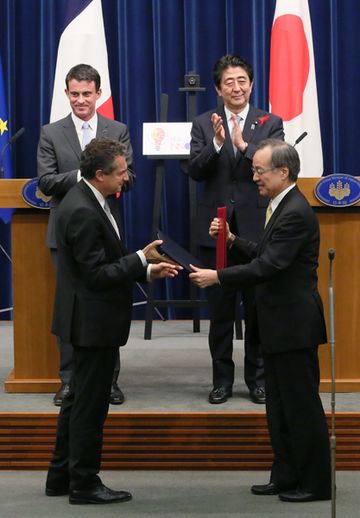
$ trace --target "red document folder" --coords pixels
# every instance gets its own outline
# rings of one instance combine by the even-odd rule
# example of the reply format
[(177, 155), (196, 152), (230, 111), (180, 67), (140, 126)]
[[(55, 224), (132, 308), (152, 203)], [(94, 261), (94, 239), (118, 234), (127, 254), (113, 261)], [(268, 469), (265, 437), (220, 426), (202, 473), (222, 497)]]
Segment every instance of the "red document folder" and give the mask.
[(216, 269), (226, 268), (227, 264), (227, 258), (226, 235), (226, 207), (217, 207), (217, 216), (221, 221), (220, 229), (217, 237), (216, 248)]

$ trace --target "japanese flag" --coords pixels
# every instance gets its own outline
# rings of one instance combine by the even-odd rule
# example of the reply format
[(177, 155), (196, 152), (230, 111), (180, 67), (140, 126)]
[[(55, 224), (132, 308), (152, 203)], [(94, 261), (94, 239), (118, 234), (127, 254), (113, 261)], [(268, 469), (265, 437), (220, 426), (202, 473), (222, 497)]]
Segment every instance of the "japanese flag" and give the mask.
[(309, 9), (308, 0), (277, 0), (275, 11), (271, 37), (270, 69), (269, 95), (271, 112), (281, 117), (284, 122), (285, 138), (290, 144), (294, 144), (297, 138), (305, 131), (309, 134), (295, 147), (300, 155), (301, 165), (300, 177), (320, 177), (323, 173), (323, 160), (318, 105), (311, 23)]

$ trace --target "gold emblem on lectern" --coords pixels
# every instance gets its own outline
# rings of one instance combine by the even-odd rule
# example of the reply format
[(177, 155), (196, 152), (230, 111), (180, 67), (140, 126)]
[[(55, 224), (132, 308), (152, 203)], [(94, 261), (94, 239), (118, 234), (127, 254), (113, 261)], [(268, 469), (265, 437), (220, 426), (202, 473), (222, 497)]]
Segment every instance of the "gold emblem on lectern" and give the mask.
[(52, 196), (46, 196), (46, 195), (42, 193), (38, 187), (35, 192), (35, 197), (47, 203), (48, 202), (51, 200)]
[(320, 202), (331, 207), (348, 207), (357, 203), (360, 201), (360, 181), (354, 176), (339, 173), (325, 176), (318, 181), (314, 189), (314, 193)]
[(22, 194), (24, 201), (29, 205), (38, 209), (49, 209), (50, 207), (51, 196), (47, 196), (42, 193), (39, 189), (38, 184), (39, 178), (33, 178), (27, 182), (23, 187)]
[(346, 182), (344, 186), (341, 180), (339, 180), (336, 184), (336, 188), (334, 183), (331, 183), (329, 187), (329, 195), (336, 198), (339, 201), (346, 197), (350, 195), (350, 186), (348, 182)]

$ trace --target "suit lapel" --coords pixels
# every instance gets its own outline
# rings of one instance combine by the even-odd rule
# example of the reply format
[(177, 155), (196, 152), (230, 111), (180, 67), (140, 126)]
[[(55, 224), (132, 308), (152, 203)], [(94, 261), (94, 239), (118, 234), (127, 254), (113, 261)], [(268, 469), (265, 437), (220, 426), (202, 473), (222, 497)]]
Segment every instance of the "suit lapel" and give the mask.
[(299, 193), (298, 187), (295, 185), (285, 196), (281, 201), (275, 211), (272, 215), (266, 227), (265, 227), (263, 235), (260, 244), (259, 248), (261, 248), (262, 243), (264, 242), (274, 226), (283, 209), (291, 200), (295, 196)]
[(105, 118), (98, 114), (98, 122), (97, 127), (96, 138), (109, 138), (108, 131), (108, 123), (106, 119)]
[[(108, 217), (91, 190), (86, 184), (85, 182), (81, 181), (78, 184), (78, 185), (88, 197), (90, 199), (94, 209), (95, 209), (101, 219), (113, 235), (115, 240), (121, 251), (122, 255), (126, 255), (126, 250), (121, 240), (118, 236), (113, 226)], [(120, 233), (120, 228), (119, 231)]]
[(250, 104), (248, 115), (246, 119), (243, 131), (243, 136), (245, 141), (247, 142), (251, 142), (255, 135), (257, 128), (257, 124), (256, 124), (258, 117), (262, 112), (251, 105)]
[(63, 133), (65, 138), (74, 152), (80, 162), (81, 151), (82, 152), (78, 136), (76, 131), (75, 126), (72, 120), (71, 115), (65, 118), (63, 125)]
[[(64, 119), (63, 129), (63, 133), (70, 146), (73, 150), (79, 161), (80, 161), (81, 152), (82, 152), (78, 136), (73, 122), (70, 114), (69, 116)], [(108, 131), (108, 122), (105, 118), (98, 114), (98, 122), (97, 127), (96, 138), (109, 138)]]

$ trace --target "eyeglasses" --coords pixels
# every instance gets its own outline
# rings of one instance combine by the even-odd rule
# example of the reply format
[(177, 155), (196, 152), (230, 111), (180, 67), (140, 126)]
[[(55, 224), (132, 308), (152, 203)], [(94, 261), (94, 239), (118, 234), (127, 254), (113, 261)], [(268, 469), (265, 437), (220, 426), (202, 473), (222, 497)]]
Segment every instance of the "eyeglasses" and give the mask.
[(279, 167), (274, 167), (266, 169), (254, 168), (253, 166), (251, 169), (253, 175), (257, 174), (257, 175), (261, 177), (262, 175), (266, 173), (274, 170), (278, 168)]

